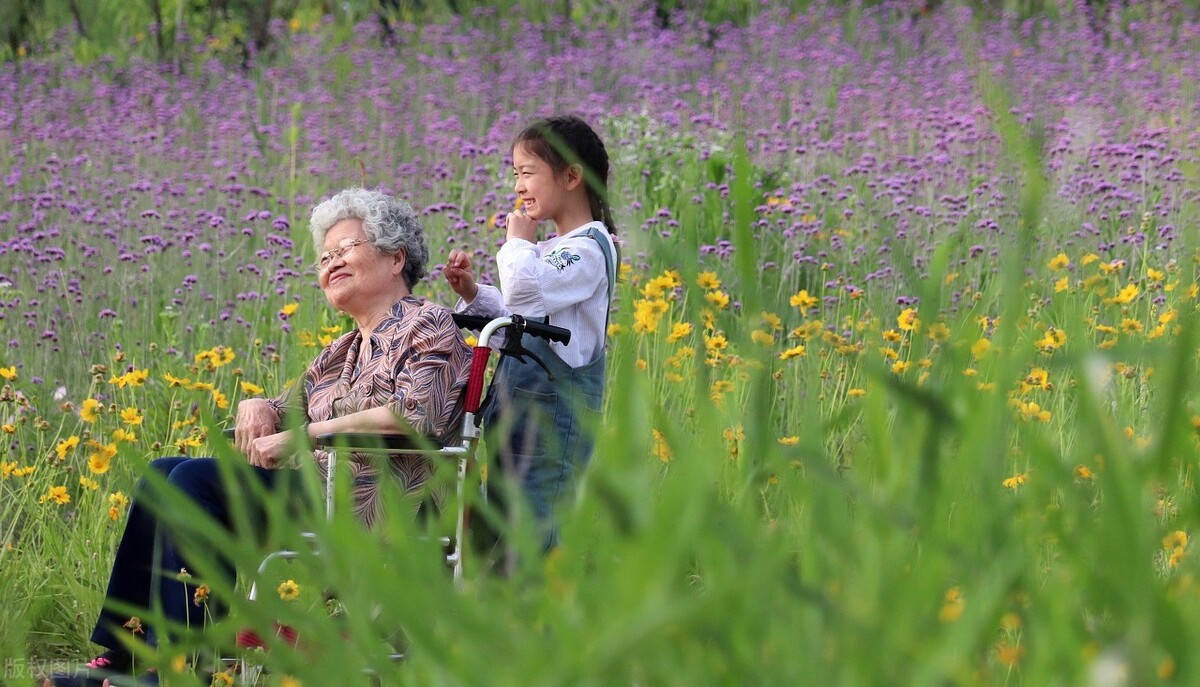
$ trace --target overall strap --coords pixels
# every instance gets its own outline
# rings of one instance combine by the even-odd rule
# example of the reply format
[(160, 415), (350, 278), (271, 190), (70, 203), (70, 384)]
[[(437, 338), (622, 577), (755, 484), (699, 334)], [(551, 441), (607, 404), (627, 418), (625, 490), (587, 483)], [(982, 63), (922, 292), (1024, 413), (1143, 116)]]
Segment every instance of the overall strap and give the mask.
[[(608, 299), (611, 305), (616, 277), (615, 261), (609, 241), (606, 241), (599, 231), (594, 227), (590, 227), (583, 233), (597, 242), (604, 256), (607, 276), (608, 280)], [(606, 330), (607, 328), (607, 315), (606, 317)]]

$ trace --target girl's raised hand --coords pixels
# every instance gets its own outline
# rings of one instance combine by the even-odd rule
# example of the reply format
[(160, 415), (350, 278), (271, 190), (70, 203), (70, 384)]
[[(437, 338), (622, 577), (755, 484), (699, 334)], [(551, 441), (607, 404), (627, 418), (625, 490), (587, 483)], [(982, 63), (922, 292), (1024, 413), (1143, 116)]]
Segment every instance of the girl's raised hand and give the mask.
[(537, 238), (537, 229), (538, 221), (527, 214), (523, 209), (508, 213), (506, 219), (507, 239), (522, 239), (536, 244)]
[(471, 262), (468, 254), (460, 250), (452, 250), (448, 257), (443, 273), (446, 280), (453, 290), (468, 304), (473, 301), (479, 291), (471, 273)]

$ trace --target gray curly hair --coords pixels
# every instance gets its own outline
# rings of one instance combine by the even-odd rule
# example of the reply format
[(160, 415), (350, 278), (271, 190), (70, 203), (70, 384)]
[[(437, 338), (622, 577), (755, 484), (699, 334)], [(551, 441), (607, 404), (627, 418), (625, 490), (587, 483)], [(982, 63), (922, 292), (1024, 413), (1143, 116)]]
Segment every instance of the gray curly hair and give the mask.
[(423, 231), (423, 226), (410, 204), (377, 191), (360, 188), (348, 188), (318, 204), (311, 212), (310, 227), (316, 248), (320, 249), (330, 228), (343, 219), (361, 219), (367, 239), (381, 252), (391, 255), (403, 249), (406, 255), (403, 276), (409, 289), (425, 275), (429, 254)]

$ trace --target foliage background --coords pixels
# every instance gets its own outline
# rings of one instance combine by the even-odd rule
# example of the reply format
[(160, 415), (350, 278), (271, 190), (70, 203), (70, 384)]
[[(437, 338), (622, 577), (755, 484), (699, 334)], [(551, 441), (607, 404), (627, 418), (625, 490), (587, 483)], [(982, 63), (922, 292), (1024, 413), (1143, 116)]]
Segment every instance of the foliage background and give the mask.
[[(578, 508), (564, 515), (564, 547), (543, 560), (518, 522), (509, 537), (525, 551), (508, 577), (474, 562), (457, 590), (419, 535), (440, 523), (396, 523), (369, 535), (347, 520), (298, 522), (271, 498), (270, 542), (296, 545), (298, 525), (314, 526), (325, 554), (267, 570), (258, 603), (234, 602), (229, 624), (199, 622), (189, 640), (156, 658), (172, 682), (196, 681), (175, 658), (230, 653), (233, 629), (283, 620), (301, 629), (301, 647), (272, 646), (265, 683), (347, 683), (367, 669), (387, 683), (636, 683), (1029, 684), (1189, 683), (1195, 679), (1195, 559), (1196, 363), (1197, 16), (1194, 3), (971, 3), (603, 4), (105, 3), (9, 3), (0, 110), (4, 242), (0, 246), (2, 468), (0, 588), (6, 680), (23, 681), (52, 661), (83, 654), (129, 495), (147, 459), (170, 453), (231, 455), (213, 425), (241, 398), (278, 390), (344, 325), (314, 290), (305, 215), (314, 201), (347, 184), (375, 185), (402, 195), (425, 214), (435, 257), (466, 245), (487, 265), (512, 198), (505, 153), (525, 118), (567, 108), (598, 123), (614, 157), (613, 196), (626, 259), (611, 339), (612, 384), (598, 451)], [(174, 526), (190, 532), (200, 579), (218, 548), (253, 570), (261, 548), (247, 537), (228, 537), (171, 500)], [(449, 303), (436, 269), (420, 292)], [(326, 590), (344, 605), (327, 613)], [(274, 593), (292, 579), (298, 594)]]

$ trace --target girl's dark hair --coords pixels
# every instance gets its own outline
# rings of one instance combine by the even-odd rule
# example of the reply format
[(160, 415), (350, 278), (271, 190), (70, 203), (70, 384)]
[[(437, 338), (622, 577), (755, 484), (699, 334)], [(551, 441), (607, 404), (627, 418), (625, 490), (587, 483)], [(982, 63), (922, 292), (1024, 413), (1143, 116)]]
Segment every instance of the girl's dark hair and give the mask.
[(520, 145), (529, 153), (545, 161), (556, 174), (564, 171), (573, 163), (582, 165), (586, 190), (592, 217), (603, 222), (611, 235), (616, 233), (608, 198), (609, 158), (603, 142), (593, 129), (579, 117), (572, 115), (556, 115), (533, 122), (518, 135), (512, 147)]

